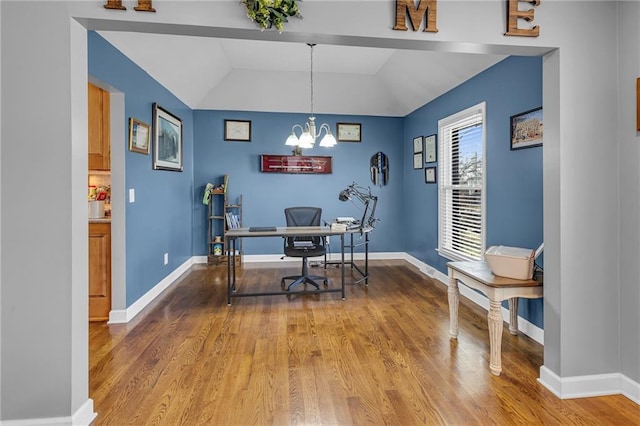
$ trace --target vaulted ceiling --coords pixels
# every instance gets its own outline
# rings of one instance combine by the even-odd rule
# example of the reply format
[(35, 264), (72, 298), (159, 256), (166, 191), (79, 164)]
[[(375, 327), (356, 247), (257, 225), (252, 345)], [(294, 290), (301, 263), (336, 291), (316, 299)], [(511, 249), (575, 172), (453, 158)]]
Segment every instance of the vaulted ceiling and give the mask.
[[(304, 43), (171, 35), (114, 31), (98, 31), (102, 36), (192, 109), (202, 109), (309, 113), (311, 108), (311, 48)], [(499, 54), (450, 53), (433, 51), (318, 44), (313, 49), (313, 113), (324, 114), (390, 116), (404, 116), (507, 57)]]

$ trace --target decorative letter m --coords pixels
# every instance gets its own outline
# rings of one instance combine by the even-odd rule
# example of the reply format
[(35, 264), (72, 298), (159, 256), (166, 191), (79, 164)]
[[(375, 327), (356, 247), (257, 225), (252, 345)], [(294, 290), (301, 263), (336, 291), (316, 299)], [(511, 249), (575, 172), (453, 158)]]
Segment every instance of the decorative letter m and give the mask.
[(396, 0), (396, 23), (392, 30), (400, 30), (404, 31), (408, 30), (406, 23), (406, 15), (409, 14), (410, 20), (414, 32), (418, 30), (426, 14), (427, 19), (423, 32), (438, 32), (437, 25), (437, 0), (418, 0), (418, 4), (416, 7), (414, 0)]

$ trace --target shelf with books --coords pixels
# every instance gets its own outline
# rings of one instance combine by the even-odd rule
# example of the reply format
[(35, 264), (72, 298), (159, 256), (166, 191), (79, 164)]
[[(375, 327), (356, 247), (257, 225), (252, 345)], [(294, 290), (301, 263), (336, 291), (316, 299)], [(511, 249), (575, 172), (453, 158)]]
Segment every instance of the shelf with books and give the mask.
[[(211, 185), (209, 202), (208, 263), (212, 265), (226, 266), (230, 248), (228, 239), (226, 236), (228, 230), (241, 227), (242, 221), (242, 195), (239, 195), (237, 202), (233, 203), (229, 203), (228, 194), (228, 188), (229, 176), (224, 174), (223, 181), (224, 183), (220, 185)], [(241, 240), (236, 250), (237, 257), (235, 265), (241, 264), (242, 254)]]

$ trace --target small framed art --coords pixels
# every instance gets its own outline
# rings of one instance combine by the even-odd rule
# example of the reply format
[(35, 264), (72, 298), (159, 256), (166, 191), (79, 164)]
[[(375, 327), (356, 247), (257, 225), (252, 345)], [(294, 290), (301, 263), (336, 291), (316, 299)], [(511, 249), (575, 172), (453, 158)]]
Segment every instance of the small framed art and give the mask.
[(183, 156), (182, 120), (154, 102), (153, 107), (153, 169), (160, 170), (179, 171), (183, 170), (182, 160)]
[(513, 150), (541, 146), (543, 145), (543, 121), (542, 106), (513, 116), (512, 115), (510, 120), (511, 128), (511, 144), (510, 149)]
[(425, 163), (430, 163), (438, 161), (436, 156), (437, 154), (436, 134), (432, 134), (424, 138), (424, 155)]
[(422, 136), (418, 136), (418, 137), (413, 138), (413, 152), (414, 154), (423, 152), (423, 140)]
[(425, 183), (430, 183), (428, 184), (436, 183), (436, 168), (435, 166), (433, 167), (427, 167), (424, 169), (425, 177)]
[(150, 151), (150, 126), (147, 124), (132, 117), (129, 118), (129, 149), (130, 151), (148, 155)]
[(230, 120), (224, 119), (224, 141), (251, 141), (251, 121), (247, 120)]
[(413, 168), (416, 169), (421, 169), (423, 164), (422, 163), (422, 152), (418, 153), (413, 154)]
[(361, 142), (361, 123), (337, 123), (337, 140), (347, 142)]

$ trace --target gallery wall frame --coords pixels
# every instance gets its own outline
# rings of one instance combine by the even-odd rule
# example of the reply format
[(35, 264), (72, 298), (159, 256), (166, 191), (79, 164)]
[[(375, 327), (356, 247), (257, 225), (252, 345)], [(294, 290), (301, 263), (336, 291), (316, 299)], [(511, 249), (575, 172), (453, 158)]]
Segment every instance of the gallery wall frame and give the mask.
[(264, 173), (278, 173), (301, 174), (332, 174), (332, 156), (307, 156), (285, 155), (274, 155), (264, 154), (260, 156), (260, 171)]
[(224, 141), (240, 141), (247, 142), (251, 141), (251, 120), (238, 120), (224, 119)]
[(437, 134), (433, 134), (428, 136), (425, 136), (424, 141), (424, 157), (425, 163), (430, 163), (437, 162)]
[(413, 154), (413, 168), (416, 169), (421, 169), (423, 165), (423, 156), (422, 152), (418, 153)]
[(418, 136), (413, 138), (413, 152), (414, 154), (423, 152), (423, 140), (422, 136)]
[(130, 116), (129, 123), (129, 151), (135, 152), (148, 155), (150, 152), (150, 126), (147, 124)]
[(361, 142), (362, 136), (362, 130), (361, 123), (352, 123), (338, 122), (336, 126), (337, 141), (344, 142)]
[(153, 103), (153, 169), (158, 170), (179, 171), (183, 171), (183, 123), (181, 119), (156, 103)]
[(543, 146), (543, 120), (542, 107), (538, 107), (512, 116), (510, 118), (511, 133), (510, 144), (510, 149), (513, 150)]
[(436, 168), (437, 167), (434, 166), (430, 167), (426, 167), (424, 168), (425, 178), (425, 183), (430, 184), (435, 184), (437, 181), (437, 177)]

